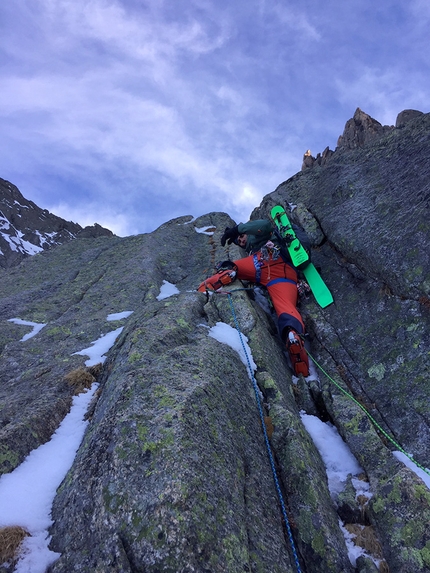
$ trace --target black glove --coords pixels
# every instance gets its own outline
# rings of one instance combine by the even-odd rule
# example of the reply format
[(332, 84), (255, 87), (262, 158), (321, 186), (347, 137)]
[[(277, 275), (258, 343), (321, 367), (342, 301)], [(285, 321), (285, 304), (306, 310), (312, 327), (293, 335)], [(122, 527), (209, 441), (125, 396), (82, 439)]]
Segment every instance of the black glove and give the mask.
[(221, 239), (221, 244), (224, 248), (227, 240), (229, 245), (231, 245), (239, 236), (238, 226), (236, 225), (235, 227), (229, 228), (231, 227), (226, 227), (225, 231)]

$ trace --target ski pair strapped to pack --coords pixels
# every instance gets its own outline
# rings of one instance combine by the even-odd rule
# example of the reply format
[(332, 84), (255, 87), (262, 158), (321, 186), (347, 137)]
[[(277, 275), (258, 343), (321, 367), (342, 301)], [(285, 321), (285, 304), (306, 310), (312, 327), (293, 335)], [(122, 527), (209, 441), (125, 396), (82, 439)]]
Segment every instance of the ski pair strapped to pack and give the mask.
[(295, 267), (303, 273), (307, 281), (318, 304), (323, 308), (333, 303), (333, 297), (330, 291), (314, 265), (310, 261), (309, 254), (298, 239), (285, 211), (284, 207), (277, 205), (271, 209), (271, 216), (281, 237), (285, 242), (287, 248), (292, 262)]

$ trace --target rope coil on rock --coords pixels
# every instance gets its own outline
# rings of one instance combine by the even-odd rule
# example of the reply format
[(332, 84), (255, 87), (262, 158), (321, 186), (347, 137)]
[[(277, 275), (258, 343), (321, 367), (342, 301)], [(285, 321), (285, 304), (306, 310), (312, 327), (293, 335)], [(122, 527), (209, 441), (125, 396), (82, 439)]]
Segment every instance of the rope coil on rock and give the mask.
[(271, 449), (264, 418), (264, 413), (261, 403), (258, 385), (255, 379), (248, 354), (244, 343), (243, 338), (235, 311), (232, 299), (230, 292), (226, 292), (229, 302), (235, 324), (246, 358), (250, 376), (253, 386), (257, 404), (266, 447), (279, 500), (283, 517), (297, 570), (298, 573), (302, 573), (295, 544), (292, 533), (278, 477), (273, 456)]

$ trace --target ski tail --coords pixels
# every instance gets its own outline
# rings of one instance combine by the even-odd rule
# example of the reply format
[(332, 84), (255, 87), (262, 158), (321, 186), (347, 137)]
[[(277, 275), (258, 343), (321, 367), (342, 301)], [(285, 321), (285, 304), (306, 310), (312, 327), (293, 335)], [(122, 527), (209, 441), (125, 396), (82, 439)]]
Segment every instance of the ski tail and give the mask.
[(333, 296), (316, 268), (313, 264), (314, 263), (310, 263), (302, 269), (306, 279), (318, 304), (323, 308), (325, 308), (334, 302)]

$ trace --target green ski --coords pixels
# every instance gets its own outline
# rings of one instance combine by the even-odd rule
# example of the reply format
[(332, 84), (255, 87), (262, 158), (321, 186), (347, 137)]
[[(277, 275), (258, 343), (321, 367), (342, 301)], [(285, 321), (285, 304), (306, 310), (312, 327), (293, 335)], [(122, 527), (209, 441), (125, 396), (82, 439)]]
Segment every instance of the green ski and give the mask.
[(310, 262), (309, 255), (296, 236), (284, 208), (278, 205), (271, 209), (271, 216), (280, 234), (285, 240), (293, 265), (301, 271), (302, 271), (318, 304), (323, 308), (333, 303), (333, 297), (330, 291), (314, 265)]
[(333, 303), (333, 297), (331, 293), (318, 271), (311, 261), (305, 268), (301, 269), (307, 281), (318, 304), (323, 308), (328, 306)]

